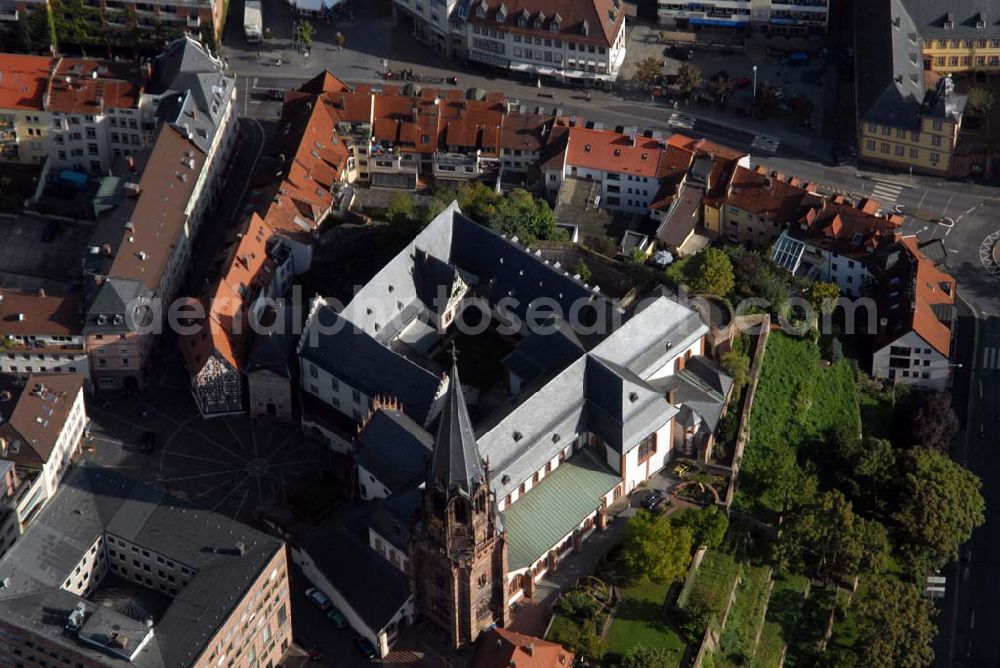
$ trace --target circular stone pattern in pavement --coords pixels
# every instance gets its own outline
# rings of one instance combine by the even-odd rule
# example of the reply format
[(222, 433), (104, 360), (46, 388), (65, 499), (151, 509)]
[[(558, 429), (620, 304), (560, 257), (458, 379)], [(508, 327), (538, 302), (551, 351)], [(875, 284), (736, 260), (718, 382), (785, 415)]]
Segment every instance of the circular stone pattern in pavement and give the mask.
[(158, 480), (169, 493), (176, 494), (199, 505), (245, 521), (249, 518), (254, 508), (269, 500), (281, 497), (285, 487), (304, 474), (312, 474), (326, 466), (326, 456), (303, 437), (297, 425), (253, 422), (247, 417), (230, 417), (207, 419), (196, 417), (179, 424), (161, 452)]
[(995, 277), (1000, 276), (1000, 231), (997, 231), (985, 238), (980, 246), (979, 253), (981, 262), (989, 274)]

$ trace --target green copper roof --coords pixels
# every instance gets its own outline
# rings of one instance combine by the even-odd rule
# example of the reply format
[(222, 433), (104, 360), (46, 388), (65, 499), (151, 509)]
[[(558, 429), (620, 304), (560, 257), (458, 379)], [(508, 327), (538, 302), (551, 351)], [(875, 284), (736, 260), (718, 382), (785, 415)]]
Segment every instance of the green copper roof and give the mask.
[(528, 567), (570, 533), (600, 506), (601, 498), (621, 482), (620, 476), (603, 463), (588, 449), (584, 448), (562, 464), (502, 513), (508, 548), (508, 564), (511, 571)]

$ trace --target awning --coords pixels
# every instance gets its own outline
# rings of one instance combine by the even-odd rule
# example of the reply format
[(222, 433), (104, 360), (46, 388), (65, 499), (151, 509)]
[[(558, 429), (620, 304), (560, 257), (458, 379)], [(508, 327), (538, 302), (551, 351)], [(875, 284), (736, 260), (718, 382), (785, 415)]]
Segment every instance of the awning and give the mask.
[(478, 51), (471, 51), (469, 55), (469, 61), (477, 62), (494, 67), (501, 68), (509, 68), (511, 64), (510, 60), (497, 55), (489, 54)]
[(602, 498), (621, 483), (621, 478), (585, 447), (560, 465), (502, 513), (508, 548), (508, 563), (511, 571), (529, 567), (571, 533), (600, 507)]
[(688, 21), (692, 25), (727, 27), (736, 27), (740, 28), (747, 27), (749, 23), (748, 21), (729, 20), (723, 19), (692, 18)]
[(796, 20), (779, 18), (771, 18), (769, 23), (775, 25), (794, 25), (798, 23)]

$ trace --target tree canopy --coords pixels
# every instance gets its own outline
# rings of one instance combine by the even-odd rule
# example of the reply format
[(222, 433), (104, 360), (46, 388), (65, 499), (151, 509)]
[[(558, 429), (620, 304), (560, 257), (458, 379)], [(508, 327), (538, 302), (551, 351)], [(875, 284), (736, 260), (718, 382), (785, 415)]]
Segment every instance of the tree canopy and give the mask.
[(933, 608), (929, 600), (921, 595), (916, 585), (893, 578), (871, 578), (866, 594), (856, 605), (855, 614), (858, 635), (855, 647), (859, 666), (893, 666), (897, 668), (918, 668), (931, 665), (935, 659), (931, 645), (936, 629), (931, 617)]
[(672, 521), (676, 527), (687, 527), (691, 532), (694, 546), (704, 546), (710, 549), (717, 548), (722, 542), (729, 526), (729, 521), (726, 515), (720, 512), (717, 507), (713, 505), (703, 510), (690, 509), (675, 515)]
[(888, 536), (882, 524), (856, 516), (851, 503), (839, 490), (831, 490), (822, 495), (815, 503), (797, 508), (783, 525), (778, 550), (779, 559), (797, 569), (807, 569), (818, 577), (827, 579), (833, 576), (847, 577), (880, 570), (889, 552)]
[(533, 196), (528, 191), (518, 188), (503, 197), (482, 182), (474, 181), (459, 187), (457, 191), (444, 190), (437, 193), (434, 200), (441, 203), (441, 208), (453, 199), (457, 201), (463, 213), (477, 222), (509, 236), (516, 236), (523, 243), (529, 243), (538, 239), (550, 239), (558, 237), (559, 231), (555, 225), (553, 212), (545, 200)]
[(662, 69), (661, 61), (657, 58), (653, 57), (646, 57), (637, 62), (635, 72), (632, 78), (638, 84), (646, 88), (655, 85), (661, 73)]
[(959, 546), (969, 538), (973, 530), (983, 524), (985, 503), (981, 493), (981, 480), (971, 472), (940, 453), (925, 447), (916, 447), (900, 454), (900, 477), (895, 517), (899, 525), (900, 546), (904, 554), (916, 568), (937, 568), (957, 556)]
[(619, 664), (619, 668), (672, 668), (677, 665), (677, 659), (669, 652), (661, 648), (655, 648), (640, 646), (636, 646), (629, 649), (625, 654)]
[(959, 419), (952, 406), (950, 394), (943, 392), (927, 392), (915, 391), (909, 393), (897, 406), (893, 416), (893, 425), (892, 432), (896, 445), (903, 447), (922, 446), (945, 453), (949, 451), (952, 443), (960, 428)]
[(729, 350), (721, 356), (721, 367), (733, 378), (736, 389), (742, 388), (749, 381), (749, 373), (750, 361), (749, 357), (745, 354), (735, 350)]
[(685, 575), (690, 559), (692, 547), (692, 531), (686, 526), (675, 526), (666, 518), (657, 516), (640, 509), (636, 515), (629, 519), (625, 527), (621, 559), (629, 578), (637, 582), (655, 581), (672, 583), (681, 580)]
[(709, 247), (697, 256), (693, 262), (688, 265), (691, 275), (691, 287), (697, 293), (703, 293), (720, 296), (724, 296), (730, 293), (734, 286), (734, 279), (732, 263), (725, 252), (717, 248)]
[(681, 94), (686, 97), (691, 95), (698, 91), (702, 85), (702, 74), (699, 68), (691, 63), (684, 62), (679, 67), (676, 82), (676, 87)]

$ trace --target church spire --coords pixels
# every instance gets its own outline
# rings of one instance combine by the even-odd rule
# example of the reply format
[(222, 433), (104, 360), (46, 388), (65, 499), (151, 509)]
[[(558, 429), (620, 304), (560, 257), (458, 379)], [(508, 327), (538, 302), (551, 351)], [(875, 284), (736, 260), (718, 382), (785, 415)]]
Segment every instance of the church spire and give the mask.
[(480, 458), (475, 437), (462, 391), (457, 366), (457, 350), (452, 346), (452, 366), (449, 378), (449, 386), (440, 417), (434, 448), (430, 477), (430, 483), (439, 485), (449, 492), (456, 490), (468, 497), (477, 485), (485, 481), (485, 475)]

